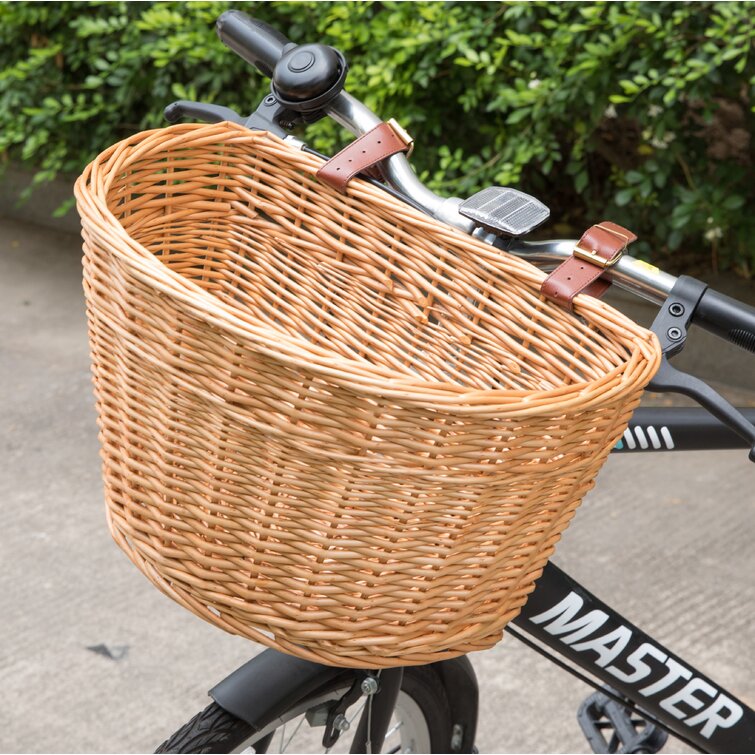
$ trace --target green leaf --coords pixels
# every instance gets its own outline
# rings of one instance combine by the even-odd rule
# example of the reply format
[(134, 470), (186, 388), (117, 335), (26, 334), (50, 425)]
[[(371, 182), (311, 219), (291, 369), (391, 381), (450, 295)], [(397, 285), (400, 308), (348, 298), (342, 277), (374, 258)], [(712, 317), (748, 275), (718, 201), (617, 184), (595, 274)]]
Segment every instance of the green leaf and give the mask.
[(521, 108), (515, 111), (507, 118), (506, 123), (510, 125), (513, 125), (522, 121), (529, 117), (532, 111), (528, 108)]
[(725, 199), (723, 203), (723, 207), (727, 210), (736, 210), (742, 207), (745, 203), (745, 199), (743, 196), (735, 195), (730, 195)]
[(587, 171), (581, 171), (574, 177), (574, 186), (576, 191), (580, 194), (586, 189), (589, 181), (589, 177)]
[(685, 228), (690, 222), (694, 208), (688, 206), (676, 207), (672, 213), (670, 223), (672, 228), (677, 229)]
[(75, 197), (70, 197), (58, 206), (53, 212), (53, 217), (58, 218), (62, 217), (69, 213), (71, 209), (75, 206), (76, 202)]
[(664, 95), (662, 99), (664, 105), (669, 106), (677, 99), (677, 92), (673, 89), (669, 89)]
[(672, 251), (678, 249), (682, 242), (685, 235), (679, 230), (673, 230), (669, 235), (667, 241), (668, 248)]
[(627, 205), (634, 197), (634, 189), (628, 188), (621, 190), (615, 194), (614, 200), (617, 206), (621, 207)]

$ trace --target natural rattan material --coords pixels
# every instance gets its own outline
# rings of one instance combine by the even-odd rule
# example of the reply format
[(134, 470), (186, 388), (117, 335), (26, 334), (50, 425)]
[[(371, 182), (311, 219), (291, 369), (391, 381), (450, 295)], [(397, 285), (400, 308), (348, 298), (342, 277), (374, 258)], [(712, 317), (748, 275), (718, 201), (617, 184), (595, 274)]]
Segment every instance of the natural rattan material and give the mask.
[(85, 283), (110, 528), (118, 544), (157, 587), (196, 614), (229, 631), (311, 660), (342, 666), (380, 667), (431, 662), (492, 646), (523, 605), (559, 537), (625, 426), (660, 358), (655, 336), (595, 298), (577, 297), (574, 317), (539, 295), (543, 272), (424, 216), (363, 181), (354, 180), (343, 195), (313, 177), (323, 162), (265, 133), (218, 124), (176, 126), (135, 135), (103, 152), (86, 170), (75, 188), (83, 224)]

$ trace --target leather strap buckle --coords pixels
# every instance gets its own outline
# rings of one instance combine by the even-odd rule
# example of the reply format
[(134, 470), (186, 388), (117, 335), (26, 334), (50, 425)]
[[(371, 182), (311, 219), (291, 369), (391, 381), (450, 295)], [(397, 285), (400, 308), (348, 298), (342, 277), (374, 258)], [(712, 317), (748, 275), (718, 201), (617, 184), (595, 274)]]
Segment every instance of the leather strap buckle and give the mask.
[(594, 296), (601, 296), (611, 283), (601, 276), (621, 259), (629, 243), (636, 241), (636, 235), (627, 229), (609, 221), (604, 221), (587, 229), (573, 249), (572, 255), (547, 277), (541, 287), (541, 293), (561, 306), (571, 310), (574, 297), (581, 292)]
[(610, 227), (604, 223), (599, 223), (593, 227), (600, 229), (621, 239), (623, 243), (621, 247), (616, 249), (610, 258), (603, 257), (594, 249), (589, 251), (580, 247), (579, 243), (574, 247), (573, 252), (574, 257), (590, 262), (603, 269), (609, 268), (613, 266), (619, 261), (631, 240), (635, 240), (630, 235), (623, 233), (617, 229), (622, 228), (612, 223)]
[(593, 250), (589, 251), (583, 249), (577, 244), (573, 250), (574, 257), (590, 262), (604, 269), (609, 268), (616, 264), (623, 255), (626, 247), (617, 250), (609, 260), (602, 257)]
[(408, 149), (406, 154), (407, 158), (411, 156), (414, 148), (414, 139), (394, 118), (390, 118), (386, 123), (390, 126), (399, 139), (404, 142)]

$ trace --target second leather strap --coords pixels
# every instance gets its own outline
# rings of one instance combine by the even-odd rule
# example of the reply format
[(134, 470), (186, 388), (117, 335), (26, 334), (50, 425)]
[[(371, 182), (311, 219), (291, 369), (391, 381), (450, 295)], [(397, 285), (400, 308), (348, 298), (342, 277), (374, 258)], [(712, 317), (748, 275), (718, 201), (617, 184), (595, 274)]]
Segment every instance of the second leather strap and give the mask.
[(547, 277), (541, 287), (541, 291), (545, 296), (566, 309), (572, 310), (574, 297), (581, 292), (597, 297), (602, 296), (610, 285), (609, 281), (600, 278), (604, 271), (617, 262), (628, 244), (636, 240), (637, 236), (625, 228), (609, 221), (602, 221), (601, 223), (591, 226), (581, 237), (571, 256), (566, 260)]

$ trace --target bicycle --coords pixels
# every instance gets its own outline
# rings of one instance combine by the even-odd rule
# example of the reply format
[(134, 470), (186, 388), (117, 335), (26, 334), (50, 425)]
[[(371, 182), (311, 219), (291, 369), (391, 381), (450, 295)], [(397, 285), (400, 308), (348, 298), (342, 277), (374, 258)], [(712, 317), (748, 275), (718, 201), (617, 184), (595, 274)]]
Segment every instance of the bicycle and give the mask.
[[(267, 649), (210, 691), (213, 703), (162, 744), (158, 752), (221, 752), (251, 748), (260, 753), (279, 743), (283, 752), (305, 724), (322, 733), (322, 745), (331, 750), (359, 717), (350, 751), (473, 752), (477, 717), (477, 683), (469, 660), (464, 656), (423, 666), (358, 670), (325, 666)], [(659, 752), (670, 732), (702, 752), (751, 751), (755, 745), (755, 712), (629, 622), (550, 562), (508, 632), (598, 689), (580, 708), (580, 724), (595, 752)], [(755, 462), (755, 411), (737, 411), (702, 381), (675, 370), (667, 360), (683, 347), (689, 325), (694, 323), (747, 350), (755, 351), (755, 309), (717, 293), (689, 276), (676, 278), (634, 259), (621, 250), (604, 260), (580, 248), (580, 259), (598, 265), (600, 276), (661, 306), (653, 327), (666, 357), (651, 385), (654, 390), (681, 392), (697, 400), (704, 409), (637, 409), (616, 453), (748, 447)], [(296, 46), (275, 30), (234, 10), (220, 17), (217, 31), (226, 45), (273, 80), (272, 92), (248, 119), (218, 106), (180, 101), (166, 108), (166, 118), (173, 122), (185, 116), (212, 122), (229, 121), (272, 133), (311, 153), (308, 147), (287, 133), (292, 126), (328, 115), (359, 137), (384, 124), (381, 119), (343, 90), (347, 64), (339, 52), (319, 45)], [(573, 258), (576, 241), (532, 242), (522, 238), (547, 219), (549, 210), (537, 200), (514, 190), (494, 187), (465, 200), (440, 198), (420, 184), (403, 153), (380, 160), (384, 183), (375, 178), (366, 179), (431, 216), (506, 251), (547, 268)], [(395, 122), (389, 127), (407, 152), (411, 139)], [(285, 728), (295, 717), (300, 720), (292, 734)], [(577, 668), (606, 685), (601, 688)], [(570, 664), (557, 658), (551, 650), (565, 657)]]

